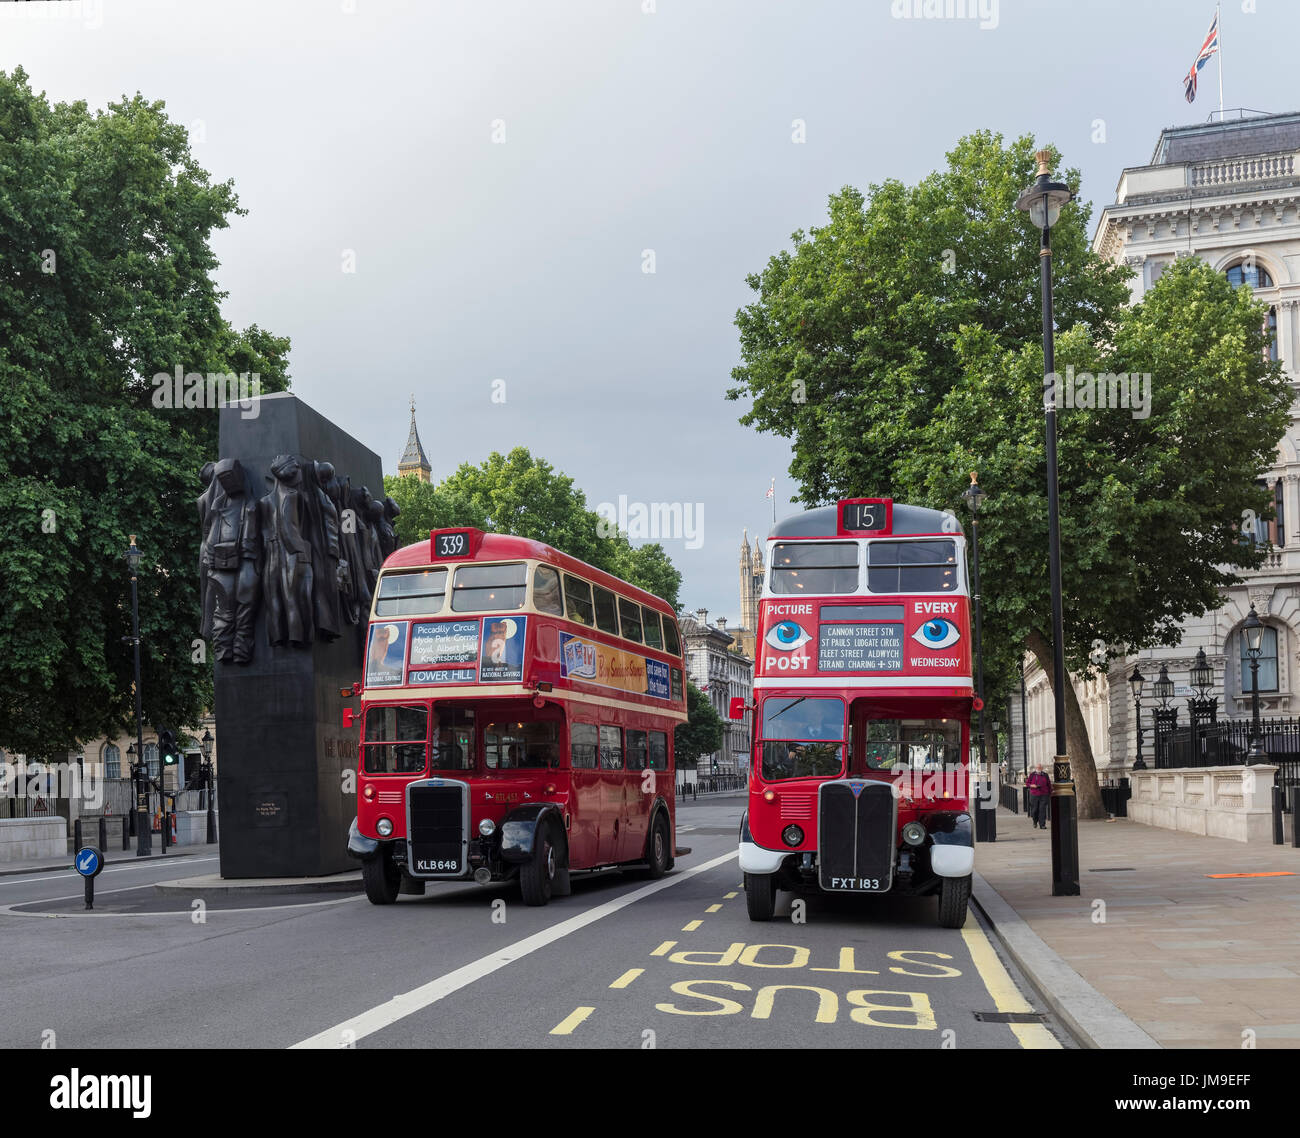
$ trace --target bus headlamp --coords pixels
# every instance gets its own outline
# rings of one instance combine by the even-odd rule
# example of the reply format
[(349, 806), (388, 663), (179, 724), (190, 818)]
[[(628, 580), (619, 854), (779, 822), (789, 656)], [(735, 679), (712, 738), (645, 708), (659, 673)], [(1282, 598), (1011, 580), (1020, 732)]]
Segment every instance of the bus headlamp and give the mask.
[(902, 839), (908, 846), (919, 847), (925, 842), (927, 834), (925, 827), (919, 821), (911, 821), (904, 825), (901, 832)]
[(804, 839), (804, 833), (800, 827), (792, 824), (786, 827), (782, 833), (782, 839), (788, 846), (793, 847), (798, 846)]
[(388, 817), (382, 817), (377, 821), (376, 828), (378, 834), (383, 837), (387, 837), (391, 835), (394, 829), (393, 822)]
[(489, 837), (495, 832), (495, 823), (489, 818), (483, 818), (478, 825), (478, 830), (481, 836), (485, 838)]

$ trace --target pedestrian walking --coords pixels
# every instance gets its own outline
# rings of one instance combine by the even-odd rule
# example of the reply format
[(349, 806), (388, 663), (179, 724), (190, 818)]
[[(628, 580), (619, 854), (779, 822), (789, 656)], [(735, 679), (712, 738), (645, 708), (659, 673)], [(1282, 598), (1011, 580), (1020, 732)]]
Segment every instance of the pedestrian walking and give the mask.
[(1030, 815), (1035, 828), (1046, 828), (1048, 804), (1052, 788), (1050, 778), (1043, 772), (1043, 763), (1037, 762), (1033, 773), (1028, 776), (1026, 783), (1030, 790)]

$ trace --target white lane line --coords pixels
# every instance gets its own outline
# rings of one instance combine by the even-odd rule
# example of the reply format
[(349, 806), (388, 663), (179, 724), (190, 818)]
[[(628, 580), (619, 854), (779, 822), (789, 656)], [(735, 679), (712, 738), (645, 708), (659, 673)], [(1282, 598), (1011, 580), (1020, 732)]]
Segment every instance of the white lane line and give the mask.
[[(66, 872), (56, 873), (42, 877), (29, 877), (14, 875), (0, 879), (0, 886), (15, 884), (27, 884), (81, 876), (70, 869)], [(169, 863), (163, 863), (158, 859), (147, 859), (138, 864), (122, 865), (114, 867), (112, 862), (100, 874), (161, 867)], [(187, 857), (176, 859), (195, 864), (201, 862), (220, 860), (217, 856), (194, 858)]]
[(293, 1045), (292, 1049), (335, 1049), (379, 1031), (421, 1010), (521, 958), (661, 890), (671, 887), (738, 857), (738, 851), (734, 851), (605, 903), (481, 958)]

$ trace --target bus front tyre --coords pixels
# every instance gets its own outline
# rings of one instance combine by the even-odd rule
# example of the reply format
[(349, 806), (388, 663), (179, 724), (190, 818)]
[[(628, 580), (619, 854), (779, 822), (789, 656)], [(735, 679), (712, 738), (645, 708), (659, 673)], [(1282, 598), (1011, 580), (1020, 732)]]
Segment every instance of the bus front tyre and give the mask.
[(520, 866), (519, 877), (523, 902), (529, 906), (544, 906), (551, 900), (557, 869), (558, 856), (553, 831), (549, 825), (544, 825), (536, 834), (532, 854), (528, 860)]
[(366, 896), (371, 903), (377, 905), (393, 904), (397, 898), (401, 884), (402, 872), (384, 848), (376, 856), (362, 862), (362, 875)]
[(969, 901), (971, 894), (972, 880), (970, 876), (959, 878), (943, 878), (939, 896), (939, 922), (942, 928), (962, 928), (966, 921)]
[(770, 921), (774, 916), (776, 900), (776, 876), (771, 874), (756, 874), (744, 873), (744, 882), (747, 907), (749, 918), (754, 921)]
[(671, 859), (669, 829), (667, 822), (663, 814), (659, 814), (656, 818), (650, 840), (647, 876), (652, 879), (662, 878), (667, 871)]

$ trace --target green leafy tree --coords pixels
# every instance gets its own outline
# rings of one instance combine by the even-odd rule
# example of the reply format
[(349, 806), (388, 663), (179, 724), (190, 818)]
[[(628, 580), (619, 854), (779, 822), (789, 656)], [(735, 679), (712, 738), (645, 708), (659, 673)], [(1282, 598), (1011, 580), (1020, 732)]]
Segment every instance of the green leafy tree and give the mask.
[[(742, 421), (794, 438), (793, 473), (808, 504), (850, 496), (883, 496), (953, 510), (970, 523), (959, 496), (976, 470), (987, 496), (981, 509), (980, 548), (986, 693), (1012, 691), (1024, 650), (1032, 651), (1052, 677), (1037, 234), (1013, 203), (1033, 175), (1032, 142), (979, 133), (958, 143), (946, 168), (910, 189), (893, 182), (873, 189), (869, 202), (849, 189), (831, 200), (831, 224), (772, 259), (765, 273), (749, 279), (760, 299), (737, 315), (742, 356), (729, 397), (754, 400)], [(1150, 410), (1077, 406), (1058, 413), (1065, 649), (1069, 669), (1087, 673), (1098, 640), (1109, 657), (1177, 639), (1179, 619), (1218, 607), (1220, 590), (1260, 559), (1237, 530), (1244, 508), (1265, 515), (1269, 506), (1255, 482), (1286, 428), (1289, 399), (1277, 365), (1267, 363), (1262, 307), (1194, 258), (1175, 261), (1139, 306), (1127, 307), (1126, 269), (1100, 261), (1087, 247), (1088, 210), (1078, 202), (1066, 206), (1052, 234), (1059, 372), (1151, 374)], [(1067, 731), (1083, 817), (1101, 814), (1095, 766), (1073, 687), (1066, 685)]]
[(623, 532), (609, 534), (601, 516), (587, 507), (585, 495), (573, 485), (573, 480), (519, 446), (506, 455), (494, 452), (480, 465), (464, 464), (437, 486), (409, 477), (386, 477), (385, 490), (402, 508), (394, 529), (403, 545), (427, 539), (429, 530), (451, 526), (473, 526), (488, 532), (507, 533), (540, 541), (647, 590), (676, 606), (682, 576), (658, 543), (633, 548)]
[(692, 683), (687, 681), (687, 701), (688, 721), (677, 727), (674, 736), (674, 756), (677, 769), (694, 769), (701, 755), (712, 754), (722, 746), (724, 734), (723, 723), (709, 699)]
[(157, 407), (152, 379), (157, 372), (260, 372), (263, 391), (286, 388), (288, 343), (254, 326), (240, 333), (222, 319), (210, 235), (240, 211), (231, 183), (213, 184), (191, 156), (184, 128), (168, 119), (161, 105), (136, 96), (92, 113), (83, 102), (51, 105), (19, 69), (0, 76), (0, 386), (0, 576), (0, 746), (35, 757), (57, 756), (134, 721), (129, 575), (122, 556), (133, 532), (143, 555), (139, 592), (145, 722), (176, 727), (195, 721), (210, 701), (210, 663), (196, 659), (199, 467), (216, 453), (217, 416), (214, 410)]

